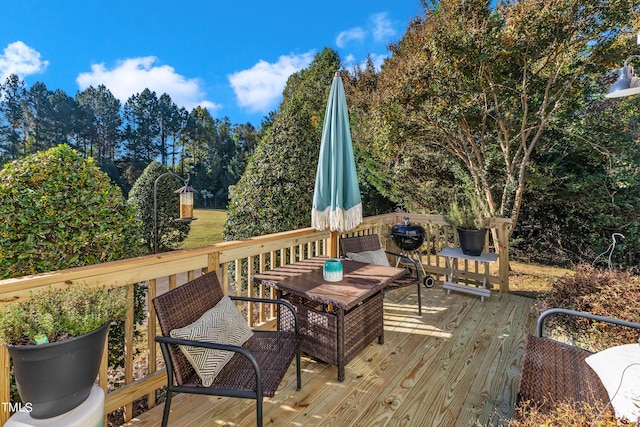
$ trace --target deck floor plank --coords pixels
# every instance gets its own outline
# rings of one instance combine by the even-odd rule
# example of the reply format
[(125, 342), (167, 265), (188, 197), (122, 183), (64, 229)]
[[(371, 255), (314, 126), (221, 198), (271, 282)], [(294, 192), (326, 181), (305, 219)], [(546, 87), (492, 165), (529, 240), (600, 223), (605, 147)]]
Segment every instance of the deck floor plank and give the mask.
[[(393, 353), (394, 358), (389, 369), (379, 373), (385, 385), (373, 402), (360, 409), (361, 416), (351, 424), (355, 426), (370, 425), (383, 426), (397, 415), (397, 411), (409, 395), (433, 358), (437, 356), (440, 349), (445, 342), (443, 332), (459, 313), (455, 310), (440, 310), (435, 301), (428, 301), (423, 310), (431, 312), (420, 324), (414, 326), (413, 331), (402, 330), (406, 339), (402, 347), (397, 347)], [(414, 338), (415, 334), (430, 338), (419, 340)], [(342, 417), (346, 420), (350, 418)]]
[[(395, 290), (385, 295), (385, 343), (381, 345), (374, 341), (347, 365), (345, 382), (337, 382), (337, 368), (305, 357), (302, 362), (303, 387), (301, 391), (295, 391), (295, 363), (291, 367), (275, 397), (264, 401), (264, 426), (440, 426), (505, 425), (512, 414), (525, 337), (532, 330), (535, 320), (531, 308), (534, 301), (520, 296), (494, 293), (483, 302), (476, 296), (452, 292), (449, 296), (439, 285), (429, 290), (423, 289), (423, 315), (417, 315), (415, 287)], [(173, 400), (169, 426), (250, 426), (255, 424), (255, 403), (251, 400), (189, 395), (176, 395)], [(136, 427), (161, 425), (163, 403), (124, 425)]]

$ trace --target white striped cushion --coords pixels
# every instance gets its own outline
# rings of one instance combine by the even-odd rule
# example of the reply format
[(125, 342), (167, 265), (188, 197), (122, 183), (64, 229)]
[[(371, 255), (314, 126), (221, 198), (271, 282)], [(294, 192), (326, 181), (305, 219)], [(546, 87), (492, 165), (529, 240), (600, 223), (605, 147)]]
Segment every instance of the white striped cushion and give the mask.
[[(246, 321), (228, 296), (224, 296), (216, 306), (203, 314), (200, 318), (190, 325), (170, 331), (170, 336), (176, 338), (240, 346), (250, 338), (253, 334)], [(178, 346), (192, 365), (201, 379), (204, 386), (210, 386), (218, 373), (229, 361), (235, 353), (227, 351), (188, 346)]]

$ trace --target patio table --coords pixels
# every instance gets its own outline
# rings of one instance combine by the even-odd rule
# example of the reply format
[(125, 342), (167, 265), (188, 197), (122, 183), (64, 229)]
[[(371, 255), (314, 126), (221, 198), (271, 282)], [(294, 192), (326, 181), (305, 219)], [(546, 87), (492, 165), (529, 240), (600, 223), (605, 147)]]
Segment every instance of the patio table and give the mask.
[[(342, 260), (343, 268), (343, 280), (335, 282), (324, 281), (322, 271), (326, 257), (314, 257), (257, 274), (252, 277), (254, 282), (275, 288), (279, 298), (285, 299), (292, 303), (297, 310), (300, 329), (303, 336), (302, 351), (312, 357), (338, 367), (338, 381), (343, 381), (345, 377), (345, 366), (351, 360), (377, 336), (379, 344), (384, 344), (383, 311), (383, 290), (386, 284), (402, 276), (407, 272), (403, 269), (363, 263), (349, 260)], [(288, 315), (283, 311), (278, 317), (278, 327), (288, 326), (293, 320), (292, 316)]]

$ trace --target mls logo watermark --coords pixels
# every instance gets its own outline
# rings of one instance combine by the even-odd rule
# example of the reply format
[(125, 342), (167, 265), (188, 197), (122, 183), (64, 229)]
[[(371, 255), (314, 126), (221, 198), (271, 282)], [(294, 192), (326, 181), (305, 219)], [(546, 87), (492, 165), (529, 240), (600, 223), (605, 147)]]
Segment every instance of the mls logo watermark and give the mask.
[(30, 413), (32, 410), (32, 403), (30, 402), (22, 403), (24, 402), (1, 402), (0, 404), (3, 411), (11, 412), (12, 413), (23, 412)]

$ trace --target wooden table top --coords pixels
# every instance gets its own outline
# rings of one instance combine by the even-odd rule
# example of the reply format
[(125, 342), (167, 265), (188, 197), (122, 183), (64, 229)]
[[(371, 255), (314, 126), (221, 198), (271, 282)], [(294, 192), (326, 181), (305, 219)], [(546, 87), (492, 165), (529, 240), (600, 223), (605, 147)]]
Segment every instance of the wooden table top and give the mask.
[(348, 310), (367, 298), (382, 290), (386, 284), (406, 274), (405, 269), (363, 263), (350, 260), (341, 260), (343, 265), (343, 280), (335, 282), (330, 282), (323, 279), (322, 268), (327, 257), (315, 257), (309, 259), (273, 269), (253, 276), (253, 281), (272, 287), (278, 290), (304, 297), (310, 300), (335, 306), (344, 310)]

